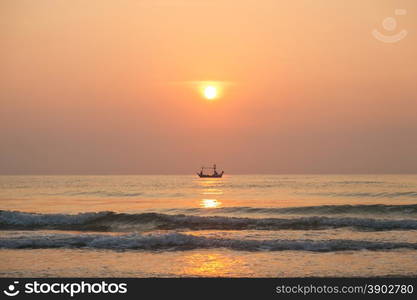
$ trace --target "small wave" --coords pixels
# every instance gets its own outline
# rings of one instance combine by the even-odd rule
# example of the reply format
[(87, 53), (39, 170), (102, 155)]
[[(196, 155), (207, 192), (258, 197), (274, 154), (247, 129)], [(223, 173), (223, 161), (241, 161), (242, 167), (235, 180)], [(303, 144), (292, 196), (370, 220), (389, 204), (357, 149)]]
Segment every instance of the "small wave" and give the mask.
[(417, 220), (397, 220), (362, 218), (334, 218), (318, 216), (295, 218), (246, 218), (210, 216), (176, 215), (153, 213), (130, 214), (109, 212), (89, 213), (82, 213), (74, 215), (58, 214), (38, 214), (8, 211), (0, 211), (0, 229), (48, 229), (98, 231), (121, 231), (144, 230), (167, 230), (176, 229), (205, 230), (209, 229), (226, 230), (314, 230), (332, 228), (350, 227), (365, 230), (381, 231), (386, 230), (417, 230)]
[(130, 192), (132, 193), (124, 192), (118, 192), (98, 191), (83, 191), (81, 192), (73, 192), (53, 193), (48, 193), (44, 195), (53, 196), (96, 196), (114, 198), (135, 197), (140, 196), (144, 194), (141, 192)]
[(252, 207), (225, 207), (208, 209), (204, 208), (173, 209), (168, 211), (184, 212), (187, 213), (218, 213), (223, 214), (223, 213), (270, 214), (317, 214), (321, 215), (334, 214), (375, 214), (382, 215), (399, 214), (406, 215), (417, 214), (417, 204), (407, 205), (390, 205), (376, 204), (374, 205), (329, 205), (313, 206), (291, 207), (287, 207), (283, 208), (279, 207), (272, 208)]
[(336, 197), (344, 197), (365, 198), (387, 198), (408, 197), (413, 197), (411, 198), (417, 197), (417, 192), (415, 191), (406, 191), (402, 192), (380, 192), (376, 193), (368, 192), (354, 192), (352, 193), (348, 192), (344, 192), (316, 193), (309, 193), (309, 195), (325, 196)]
[(353, 185), (366, 184), (370, 185), (375, 184), (386, 184), (386, 182), (382, 181), (371, 181), (363, 180), (360, 180), (356, 181), (340, 181), (330, 182), (334, 184), (345, 185)]
[(213, 238), (195, 236), (177, 233), (167, 233), (165, 234), (151, 234), (147, 235), (133, 234), (115, 236), (91, 234), (54, 234), (30, 236), (22, 236), (11, 238), (0, 238), (0, 248), (9, 249), (30, 249), (53, 248), (81, 248), (123, 250), (168, 250), (172, 251), (189, 250), (200, 248), (225, 248), (240, 251), (284, 251), (288, 250), (299, 251), (325, 252), (342, 251), (371, 250), (371, 251), (401, 249), (417, 249), (417, 243), (378, 242), (357, 240), (245, 240)]

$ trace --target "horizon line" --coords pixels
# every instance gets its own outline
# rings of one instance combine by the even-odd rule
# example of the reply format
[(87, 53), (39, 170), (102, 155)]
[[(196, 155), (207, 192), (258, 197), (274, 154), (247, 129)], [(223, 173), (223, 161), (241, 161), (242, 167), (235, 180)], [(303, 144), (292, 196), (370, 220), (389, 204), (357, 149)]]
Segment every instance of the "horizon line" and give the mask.
[[(178, 175), (182, 176), (187, 175), (195, 175), (195, 173), (0, 173), (0, 176), (174, 176)], [(347, 173), (338, 173), (330, 172), (316, 173), (312, 172), (300, 173), (273, 173), (267, 172), (255, 173), (251, 172), (235, 173), (230, 173), (224, 174), (225, 176), (230, 175), (417, 175), (417, 171), (415, 172), (388, 172), (366, 173), (355, 173), (351, 172)]]

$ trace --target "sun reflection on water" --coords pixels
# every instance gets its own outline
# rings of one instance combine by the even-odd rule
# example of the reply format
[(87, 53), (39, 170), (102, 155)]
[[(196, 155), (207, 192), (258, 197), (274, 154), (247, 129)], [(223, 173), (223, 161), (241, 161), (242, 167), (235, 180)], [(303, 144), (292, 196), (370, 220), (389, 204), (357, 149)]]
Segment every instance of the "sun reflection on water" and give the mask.
[(226, 276), (230, 270), (234, 270), (241, 269), (247, 272), (245, 266), (243, 266), (242, 261), (238, 258), (232, 257), (218, 253), (195, 253), (187, 255), (183, 258), (185, 259), (184, 270), (185, 274), (191, 274), (194, 276), (205, 276), (209, 277)]
[(200, 206), (204, 208), (215, 208), (220, 207), (222, 203), (219, 201), (215, 199), (202, 199), (200, 203)]
[(222, 202), (217, 199), (223, 195), (223, 190), (224, 180), (221, 178), (217, 178), (215, 179), (201, 179), (197, 181), (198, 185), (200, 188), (200, 194), (203, 198), (200, 200), (199, 205), (200, 207), (209, 209), (212, 208), (217, 208), (221, 206)]
[(219, 189), (207, 189), (203, 190), (202, 194), (205, 195), (222, 195), (223, 193), (223, 191)]

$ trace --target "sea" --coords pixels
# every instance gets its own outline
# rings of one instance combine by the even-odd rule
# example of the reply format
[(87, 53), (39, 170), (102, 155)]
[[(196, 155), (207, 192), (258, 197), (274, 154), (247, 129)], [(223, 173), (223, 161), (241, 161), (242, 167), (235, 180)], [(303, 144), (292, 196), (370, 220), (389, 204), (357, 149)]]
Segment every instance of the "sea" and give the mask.
[(346, 277), (417, 276), (417, 175), (226, 175), (222, 178), (199, 178), (195, 175), (60, 176), (0, 176), (0, 277), (7, 277)]

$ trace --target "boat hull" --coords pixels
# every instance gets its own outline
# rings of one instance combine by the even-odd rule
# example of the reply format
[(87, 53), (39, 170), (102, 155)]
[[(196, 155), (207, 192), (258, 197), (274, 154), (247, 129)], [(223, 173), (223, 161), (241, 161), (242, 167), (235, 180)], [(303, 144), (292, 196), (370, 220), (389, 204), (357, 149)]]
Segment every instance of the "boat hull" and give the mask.
[(224, 175), (222, 174), (214, 175), (198, 174), (197, 172), (197, 175), (201, 178), (220, 178)]

